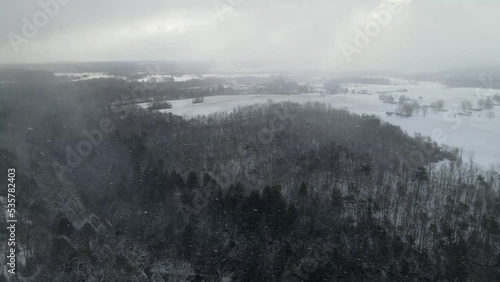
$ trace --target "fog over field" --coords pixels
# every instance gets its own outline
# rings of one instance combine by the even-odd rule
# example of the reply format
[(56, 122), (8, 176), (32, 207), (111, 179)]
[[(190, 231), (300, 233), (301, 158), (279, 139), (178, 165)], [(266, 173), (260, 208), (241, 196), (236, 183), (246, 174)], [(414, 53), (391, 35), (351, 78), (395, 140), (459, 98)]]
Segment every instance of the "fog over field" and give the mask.
[(123, 281), (155, 282), (178, 281), (500, 281), (500, 77), (499, 1), (482, 0), (433, 1), (429, 0), (150, 0), (138, 1), (19, 0), (0, 2), (0, 187), (0, 281)]

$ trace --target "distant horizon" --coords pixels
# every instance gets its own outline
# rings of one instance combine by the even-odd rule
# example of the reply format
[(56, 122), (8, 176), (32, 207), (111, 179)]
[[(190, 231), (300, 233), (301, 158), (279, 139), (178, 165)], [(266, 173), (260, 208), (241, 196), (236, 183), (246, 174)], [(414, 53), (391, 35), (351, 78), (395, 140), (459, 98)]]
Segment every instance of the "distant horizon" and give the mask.
[(293, 72), (306, 73), (310, 72), (329, 73), (357, 74), (362, 73), (382, 73), (405, 74), (409, 75), (414, 74), (425, 74), (457, 72), (474, 72), (495, 71), (500, 71), (500, 65), (476, 66), (467, 66), (435, 70), (406, 71), (391, 69), (370, 69), (348, 70), (343, 71), (323, 69), (286, 69), (270, 67), (263, 65), (255, 65), (251, 66), (244, 64), (236, 64), (229, 66), (221, 66), (214, 62), (202, 61), (186, 61), (162, 59), (158, 59), (156, 60), (114, 60), (92, 61), (61, 61), (39, 62), (5, 63), (0, 63), (0, 67), (19, 66), (38, 66), (51, 65), (55, 66), (60, 65), (69, 65), (73, 64), (77, 65), (82, 64), (130, 64), (155, 64), (160, 63), (184, 66), (190, 65), (197, 66), (204, 66), (213, 69), (226, 69), (230, 71), (240, 69), (248, 69), (254, 71), (269, 71), (278, 73), (289, 72)]

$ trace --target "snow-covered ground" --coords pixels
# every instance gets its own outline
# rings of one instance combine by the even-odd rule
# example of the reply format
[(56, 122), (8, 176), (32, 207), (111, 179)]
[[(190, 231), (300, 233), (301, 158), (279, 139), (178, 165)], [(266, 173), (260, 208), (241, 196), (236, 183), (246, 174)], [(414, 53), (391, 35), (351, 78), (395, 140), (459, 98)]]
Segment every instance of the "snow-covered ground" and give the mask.
[(251, 73), (231, 74), (209, 73), (204, 74), (194, 74), (174, 75), (156, 74), (152, 75), (148, 75), (147, 77), (136, 80), (142, 82), (147, 82), (152, 80), (150, 79), (154, 79), (157, 81), (168, 81), (173, 79), (175, 81), (187, 81), (193, 79), (217, 78), (227, 79), (231, 79), (245, 77), (255, 77), (264, 78), (272, 76), (272, 74), (262, 73), (257, 74)]
[(151, 75), (147, 75), (146, 77), (139, 79), (137, 79), (137, 81), (142, 82), (147, 82), (156, 81), (156, 82), (171, 81), (173, 78), (173, 81), (186, 81), (194, 79), (201, 79), (205, 78), (201, 75), (186, 74), (184, 75), (174, 75), (158, 74), (155, 74)]
[[(244, 77), (253, 77), (264, 78), (273, 76), (273, 74), (267, 73), (246, 72), (236, 73), (214, 73), (192, 74), (173, 75), (169, 74), (165, 74), (159, 73), (149, 74), (145, 72), (139, 72), (136, 74), (143, 74), (147, 76), (135, 80), (141, 82), (147, 82), (154, 81), (158, 82), (167, 81), (175, 81), (179, 82), (184, 81), (188, 81), (194, 79), (218, 78), (225, 79), (232, 79)], [(64, 72), (57, 72), (53, 74), (58, 77), (62, 77), (67, 78), (71, 81), (87, 80), (91, 79), (106, 78), (112, 78), (125, 79), (125, 77), (117, 76), (106, 73), (100, 72), (84, 72), (80, 73)]]
[(104, 78), (121, 78), (115, 76), (100, 72), (92, 72), (72, 73), (62, 73), (58, 72), (60, 73), (54, 73), (55, 76), (68, 78), (72, 81), (86, 80)]
[[(374, 93), (373, 95), (346, 94), (334, 95), (307, 94), (299, 95), (275, 95), (271, 94), (255, 95), (238, 95), (205, 97), (205, 102), (193, 105), (191, 99), (177, 100), (170, 101), (174, 107), (162, 111), (188, 117), (199, 115), (204, 115), (221, 111), (228, 112), (239, 106), (243, 106), (261, 103), (267, 103), (270, 99), (275, 102), (285, 101), (302, 102), (316, 101), (325, 103), (337, 108), (346, 108), (352, 112), (362, 114), (374, 114), (386, 121), (399, 126), (410, 134), (420, 133), (431, 138), (439, 144), (445, 144), (451, 146), (463, 148), (466, 152), (474, 152), (474, 160), (483, 167), (487, 167), (492, 164), (500, 163), (500, 106), (494, 107), (495, 117), (490, 120), (486, 115), (486, 111), (474, 112), (471, 117), (463, 116), (456, 114), (460, 111), (460, 105), (463, 100), (468, 99), (475, 105), (479, 98), (492, 95), (497, 92), (483, 89), (465, 88), (446, 88), (437, 83), (419, 83), (415, 85), (342, 85), (351, 89), (365, 89)], [(429, 104), (439, 99), (445, 100), (445, 112), (434, 113), (430, 110), (425, 117), (421, 114), (408, 118), (403, 118), (396, 116), (387, 116), (386, 111), (395, 111), (397, 105), (381, 103), (375, 91), (395, 91), (403, 87), (409, 92), (391, 94), (395, 96), (401, 95), (420, 100), (422, 105)]]

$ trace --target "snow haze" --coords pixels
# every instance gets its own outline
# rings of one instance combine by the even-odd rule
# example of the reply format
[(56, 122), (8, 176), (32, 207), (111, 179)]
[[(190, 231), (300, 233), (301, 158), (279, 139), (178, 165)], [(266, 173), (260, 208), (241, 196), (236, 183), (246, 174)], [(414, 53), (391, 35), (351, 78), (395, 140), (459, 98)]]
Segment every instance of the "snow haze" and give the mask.
[(248, 65), (286, 69), (331, 70), (335, 71), (360, 70), (430, 71), (457, 68), (498, 65), (500, 58), (498, 31), (500, 2), (483, 0), (434, 1), (428, 0), (386, 0), (368, 1), (322, 0), (316, 1), (294, 0), (215, 0), (203, 1), (189, 0), (103, 1), (49, 0), (35, 1), (2, 1), (0, 12), (0, 63), (18, 63), (76, 61), (164, 60), (211, 62), (221, 66)]

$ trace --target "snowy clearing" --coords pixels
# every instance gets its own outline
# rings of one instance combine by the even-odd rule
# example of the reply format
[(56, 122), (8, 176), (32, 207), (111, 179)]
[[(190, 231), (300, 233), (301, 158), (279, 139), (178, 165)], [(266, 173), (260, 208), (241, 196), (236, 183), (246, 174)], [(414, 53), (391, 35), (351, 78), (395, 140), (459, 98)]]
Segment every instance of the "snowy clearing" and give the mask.
[(72, 81), (88, 80), (92, 79), (109, 78), (121, 78), (116, 76), (101, 72), (92, 72), (72, 73), (63, 73), (57, 72), (59, 73), (54, 73), (55, 76), (60, 77), (64, 77), (69, 79)]

